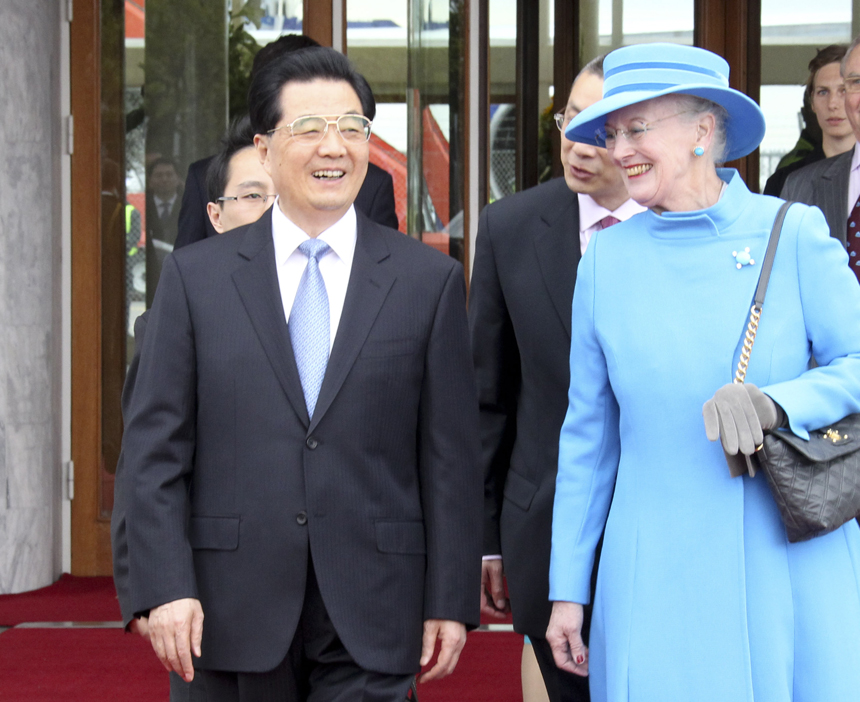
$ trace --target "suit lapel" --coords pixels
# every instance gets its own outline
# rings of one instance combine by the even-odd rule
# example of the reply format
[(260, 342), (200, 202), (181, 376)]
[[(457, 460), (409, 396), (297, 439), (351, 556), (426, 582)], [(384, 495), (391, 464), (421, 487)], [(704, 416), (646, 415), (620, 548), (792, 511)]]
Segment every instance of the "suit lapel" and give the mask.
[(568, 335), (571, 336), (571, 307), (577, 266), (580, 260), (579, 225), (578, 201), (575, 193), (570, 191), (565, 182), (561, 179), (558, 197), (549, 202), (537, 225), (540, 229), (534, 239), (534, 246), (541, 274), (549, 296)]
[(822, 209), (832, 232), (837, 232), (836, 237), (845, 245), (847, 234), (848, 193), (851, 165), (854, 149), (852, 149), (833, 160), (829, 167), (822, 173), (821, 184), (823, 190), (817, 198), (818, 202), (827, 203)]
[(342, 314), (309, 431), (313, 430), (334, 400), (360, 351), (396, 277), (393, 267), (384, 263), (390, 254), (384, 239), (377, 231), (380, 227), (357, 211), (357, 238), (355, 252)]
[(282, 387), (301, 420), (307, 425), (309, 420), (303, 392), (291, 344), (280, 293), (272, 238), (271, 215), (271, 211), (249, 227), (238, 251), (239, 256), (246, 260), (246, 264), (237, 268), (231, 276), (266, 354)]

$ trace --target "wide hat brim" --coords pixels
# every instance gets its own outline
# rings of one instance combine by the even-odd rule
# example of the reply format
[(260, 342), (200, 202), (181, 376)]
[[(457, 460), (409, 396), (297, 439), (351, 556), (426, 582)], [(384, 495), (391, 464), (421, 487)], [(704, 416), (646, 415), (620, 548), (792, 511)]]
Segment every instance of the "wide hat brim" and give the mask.
[[(622, 108), (666, 95), (685, 94), (707, 99), (725, 108), (728, 114), (726, 125), (726, 150), (724, 161), (730, 161), (744, 156), (757, 149), (765, 133), (765, 120), (759, 105), (746, 95), (729, 87), (706, 82), (694, 82), (665, 85), (656, 90), (648, 86), (648, 80), (640, 80), (643, 72), (639, 71), (636, 80), (631, 80), (616, 92), (585, 109), (572, 120), (565, 131), (565, 135), (569, 140), (605, 148), (605, 142), (598, 135), (603, 129), (608, 115)], [(672, 53), (684, 50), (686, 59), (691, 58), (689, 52), (700, 52), (708, 54), (715, 59), (719, 58), (702, 49), (672, 45), (665, 45)], [(638, 47), (626, 47), (617, 51), (632, 55)], [(657, 44), (648, 45), (649, 53), (657, 48)], [(624, 71), (623, 63), (619, 68)], [(728, 75), (723, 79), (728, 82)], [(608, 63), (612, 54), (607, 57)]]

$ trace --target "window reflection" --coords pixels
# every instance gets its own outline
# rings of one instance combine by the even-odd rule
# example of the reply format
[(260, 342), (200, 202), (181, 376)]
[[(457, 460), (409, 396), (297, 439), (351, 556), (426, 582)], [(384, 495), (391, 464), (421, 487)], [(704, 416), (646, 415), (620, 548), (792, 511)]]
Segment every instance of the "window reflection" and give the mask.
[(350, 0), (347, 4), (347, 54), (371, 85), (377, 102), (370, 153), (371, 162), (389, 172), (393, 178), (397, 213), (400, 230), (462, 260), (463, 252), (462, 204), (464, 199), (463, 186), (463, 113), (464, 99), (462, 79), (465, 56), (463, 24), (465, 3), (461, 0), (416, 0), (412, 3), (392, 3), (382, 6), (373, 1)]

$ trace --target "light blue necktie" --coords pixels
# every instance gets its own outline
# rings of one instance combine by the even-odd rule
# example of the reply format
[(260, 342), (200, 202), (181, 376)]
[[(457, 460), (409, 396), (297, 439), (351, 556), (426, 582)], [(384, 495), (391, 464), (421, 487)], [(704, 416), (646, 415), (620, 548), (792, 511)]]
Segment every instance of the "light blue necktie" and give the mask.
[(317, 239), (308, 239), (297, 248), (308, 257), (307, 266), (301, 278), (289, 320), (290, 335), (308, 411), (308, 416), (312, 417), (326, 370), (330, 345), (330, 330), (329, 303), (324, 281), (319, 269), (319, 259), (331, 249), (328, 244)]

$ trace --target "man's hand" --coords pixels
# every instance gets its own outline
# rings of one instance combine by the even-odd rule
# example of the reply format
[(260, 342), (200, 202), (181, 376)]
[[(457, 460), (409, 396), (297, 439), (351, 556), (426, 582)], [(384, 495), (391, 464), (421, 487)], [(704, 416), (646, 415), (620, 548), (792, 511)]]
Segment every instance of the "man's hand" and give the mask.
[(556, 601), (553, 605), (552, 613), (546, 634), (546, 638), (550, 645), (556, 665), (563, 670), (582, 676), (588, 676), (588, 650), (581, 639), (581, 631), (583, 620), (583, 606), (577, 603)]
[(130, 632), (138, 634), (144, 638), (149, 639), (148, 617), (141, 617), (140, 618), (132, 619), (128, 627)]
[(176, 672), (187, 682), (191, 682), (194, 676), (191, 654), (197, 657), (201, 657), (201, 645), (204, 614), (198, 599), (186, 598), (164, 604), (151, 610), (148, 619), (149, 637), (157, 656), (167, 670)]
[(487, 559), (482, 561), (481, 606), (481, 613), (500, 619), (504, 618), (510, 611), (510, 603), (504, 592), (504, 572), (502, 559)]
[(461, 652), (466, 642), (466, 629), (463, 623), (448, 620), (430, 619), (424, 622), (424, 630), (420, 663), (422, 667), (429, 663), (433, 655), (437, 639), (440, 641), (441, 645), (437, 661), (433, 667), (419, 677), (419, 682), (425, 682), (447, 676), (455, 669)]

